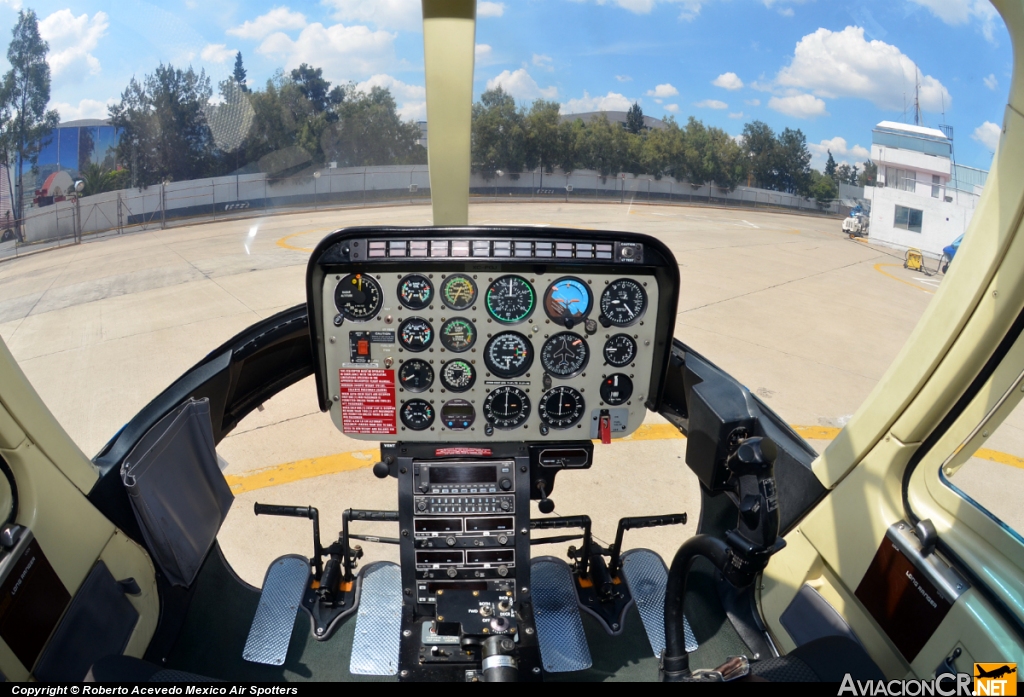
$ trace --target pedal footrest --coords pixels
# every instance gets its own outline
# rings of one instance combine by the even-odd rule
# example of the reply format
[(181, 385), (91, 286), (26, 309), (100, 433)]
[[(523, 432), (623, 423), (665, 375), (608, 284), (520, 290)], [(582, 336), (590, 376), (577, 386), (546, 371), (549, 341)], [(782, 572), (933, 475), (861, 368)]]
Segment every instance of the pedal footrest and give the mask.
[(544, 671), (556, 673), (585, 670), (593, 665), (579, 610), (579, 602), (570, 566), (560, 559), (553, 557), (540, 557), (532, 560), (530, 573), (533, 590), (534, 616)]
[(288, 555), (279, 558), (272, 563), (267, 571), (258, 605), (243, 652), (244, 661), (279, 666), (284, 664), (295, 622), (310, 576), (309, 560), (297, 555)]
[(400, 653), (402, 609), (403, 605), (401, 571), (399, 566), (390, 562), (377, 562), (367, 566), (359, 573), (358, 608), (349, 671), (354, 675), (388, 676), (397, 674)]
[[(621, 555), (622, 572), (636, 605), (655, 656), (660, 656), (665, 647), (664, 607), (668, 576), (668, 571), (662, 558), (655, 552), (645, 549), (635, 549)], [(687, 652), (694, 652), (698, 647), (698, 643), (686, 618), (684, 616), (684, 627), (686, 648)]]

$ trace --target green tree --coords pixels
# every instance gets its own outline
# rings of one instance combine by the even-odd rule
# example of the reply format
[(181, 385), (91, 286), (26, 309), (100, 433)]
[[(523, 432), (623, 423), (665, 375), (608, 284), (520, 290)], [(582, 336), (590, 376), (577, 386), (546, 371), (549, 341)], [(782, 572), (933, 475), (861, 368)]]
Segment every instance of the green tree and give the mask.
[(779, 190), (801, 195), (808, 195), (809, 191), (811, 170), (809, 166), (811, 155), (806, 144), (806, 138), (800, 129), (794, 130), (787, 128), (778, 136), (777, 183)]
[(772, 129), (762, 121), (755, 121), (745, 125), (743, 133), (743, 146), (746, 152), (749, 168), (757, 186), (767, 189), (778, 190), (779, 186), (778, 165), (778, 142)]
[(558, 131), (559, 148), (557, 159), (557, 165), (564, 172), (569, 173), (584, 165), (586, 142), (586, 126), (582, 120), (578, 119), (564, 121), (560, 123)]
[(4, 76), (0, 92), (0, 154), (7, 166), (14, 165), (16, 185), (14, 212), (16, 219), (22, 219), (22, 211), (25, 163), (30, 164), (35, 169), (40, 149), (49, 142), (51, 132), (59, 124), (59, 116), (56, 110), (45, 110), (50, 98), (50, 69), (45, 57), (49, 47), (39, 34), (37, 16), (33, 10), (21, 10), (6, 54), (11, 67)]
[(473, 169), (482, 173), (486, 181), (495, 177), (498, 171), (508, 172), (515, 179), (526, 168), (528, 147), (526, 127), (526, 116), (523, 109), (517, 108), (514, 98), (499, 87), (482, 93), (480, 101), (473, 105), (472, 137), (473, 151)]
[(877, 178), (877, 165), (869, 160), (863, 163), (864, 168), (859, 175), (857, 181), (858, 185), (863, 187), (870, 186), (876, 186)]
[(543, 187), (543, 173), (552, 173), (554, 166), (559, 162), (562, 145), (560, 135), (560, 105), (556, 102), (537, 99), (526, 116), (524, 125), (527, 136), (527, 167), (531, 169), (539, 165), (541, 169), (541, 187)]
[(247, 86), (247, 72), (243, 65), (242, 53), (239, 50), (236, 54), (232, 78), (237, 85), (241, 88), (243, 92), (247, 92), (250, 90)]
[(291, 78), (301, 93), (310, 103), (317, 113), (324, 113), (343, 102), (345, 97), (345, 91), (339, 87), (331, 88), (331, 83), (323, 78), (322, 68), (314, 68), (303, 62), (298, 68), (291, 71)]
[(346, 98), (339, 108), (339, 122), (327, 126), (323, 131), (321, 146), (325, 157), (338, 162), (342, 167), (426, 163), (426, 150), (416, 143), (420, 136), (420, 129), (415, 123), (403, 121), (398, 113), (395, 101), (388, 89), (381, 87), (373, 87), (368, 94), (351, 87), (346, 90)]
[(825, 166), (824, 175), (836, 180), (837, 164), (830, 150), (828, 150), (828, 159)]
[(126, 170), (111, 170), (94, 163), (90, 163), (80, 172), (84, 185), (82, 195), (87, 196), (127, 188), (130, 184), (130, 173)]
[(111, 123), (122, 130), (117, 150), (120, 161), (128, 163), (134, 185), (143, 186), (163, 181), (176, 181), (206, 177), (215, 173), (215, 144), (205, 115), (212, 92), (210, 81), (203, 70), (198, 74), (190, 67), (184, 70), (161, 64), (152, 75), (147, 75), (141, 83), (133, 77), (118, 103), (109, 108)]
[(838, 195), (838, 186), (832, 177), (820, 173), (816, 170), (810, 170), (808, 177), (808, 183), (807, 188), (809, 195), (813, 197), (820, 208), (825, 208), (835, 200)]
[(635, 135), (641, 134), (645, 129), (644, 116), (641, 108), (638, 102), (634, 102), (627, 112), (625, 126), (627, 131)]

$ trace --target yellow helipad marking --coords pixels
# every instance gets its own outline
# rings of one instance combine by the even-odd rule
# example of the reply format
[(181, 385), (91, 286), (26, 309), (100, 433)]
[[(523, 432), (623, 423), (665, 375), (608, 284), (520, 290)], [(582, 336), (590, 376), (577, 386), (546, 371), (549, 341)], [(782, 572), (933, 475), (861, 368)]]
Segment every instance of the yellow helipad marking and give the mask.
[[(297, 461), (253, 471), (242, 475), (226, 475), (227, 482), (235, 495), (330, 474), (352, 471), (370, 467), (379, 459), (379, 450), (370, 450), (346, 452), (334, 455)], [(672, 424), (643, 424), (632, 434), (622, 439), (623, 442), (638, 441), (685, 440), (684, 436)], [(803, 438), (813, 440), (830, 440), (835, 438), (841, 429), (834, 427), (793, 425), (792, 429)], [(973, 456), (1024, 470), (1024, 458), (988, 449), (980, 449)]]
[(929, 294), (934, 294), (934, 291), (925, 289), (909, 281), (898, 277), (883, 270), (883, 267), (889, 267), (902, 268), (902, 265), (898, 264), (886, 264), (880, 263), (874, 265), (874, 269), (879, 272), (888, 277)]
[(298, 247), (288, 243), (288, 241), (296, 237), (317, 233), (324, 234), (333, 228), (324, 228), (322, 229), (318, 229), (306, 230), (290, 234), (279, 239), (275, 242), (278, 246), (289, 250), (305, 252), (309, 253), (313, 251), (313, 248)]

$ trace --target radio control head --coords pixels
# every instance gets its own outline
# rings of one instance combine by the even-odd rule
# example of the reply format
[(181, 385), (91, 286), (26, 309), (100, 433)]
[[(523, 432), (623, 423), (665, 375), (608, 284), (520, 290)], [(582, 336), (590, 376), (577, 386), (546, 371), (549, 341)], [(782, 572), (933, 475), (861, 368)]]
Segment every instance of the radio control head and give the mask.
[(512, 489), (512, 480), (506, 477), (501, 479), (499, 483), (499, 487), (504, 491), (508, 491)]

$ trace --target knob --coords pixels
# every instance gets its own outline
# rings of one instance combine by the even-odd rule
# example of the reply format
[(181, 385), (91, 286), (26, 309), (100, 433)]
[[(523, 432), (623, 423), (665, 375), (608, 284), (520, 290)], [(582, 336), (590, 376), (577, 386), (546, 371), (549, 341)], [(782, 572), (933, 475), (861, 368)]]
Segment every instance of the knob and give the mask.
[(423, 483), (418, 486), (418, 491), (425, 494), (429, 492), (429, 485), (425, 483)]
[(427, 502), (421, 499), (421, 500), (417, 501), (416, 508), (418, 509), (416, 510), (421, 512), (426, 511), (427, 507)]
[(448, 577), (450, 578), (454, 578), (456, 577), (458, 572), (457, 571), (454, 567), (449, 567), (446, 572)]
[(498, 541), (499, 545), (506, 545), (508, 541), (508, 540), (507, 536), (503, 535), (502, 535), (498, 537)]
[(449, 547), (453, 547), (455, 546), (457, 541), (455, 537), (453, 536), (449, 536), (445, 539), (446, 543)]
[(541, 500), (538, 504), (538, 508), (541, 513), (548, 514), (554, 510), (555, 506), (554, 501), (548, 498), (546, 498)]
[(511, 508), (511, 502), (507, 499), (502, 499), (500, 503), (500, 507), (502, 511), (509, 511)]
[(508, 491), (512, 489), (512, 483), (511, 479), (507, 478), (502, 478), (499, 483), (499, 487), (504, 491)]
[(509, 571), (507, 566), (503, 565), (499, 566), (497, 571), (498, 571), (499, 576), (503, 577), (507, 576)]
[(373, 473), (377, 478), (384, 479), (388, 477), (390, 473), (390, 470), (387, 464), (379, 461), (373, 465), (372, 469)]

